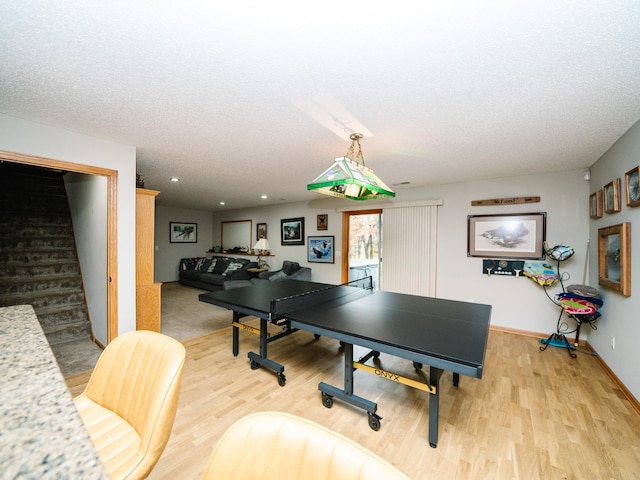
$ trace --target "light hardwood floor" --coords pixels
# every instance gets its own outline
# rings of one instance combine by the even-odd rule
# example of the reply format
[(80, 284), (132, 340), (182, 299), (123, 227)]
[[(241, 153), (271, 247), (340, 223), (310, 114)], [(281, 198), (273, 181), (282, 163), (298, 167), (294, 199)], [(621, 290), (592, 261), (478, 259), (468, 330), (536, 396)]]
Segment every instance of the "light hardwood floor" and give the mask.
[[(452, 387), (450, 373), (444, 373), (441, 382), (439, 441), (436, 449), (430, 448), (427, 439), (429, 394), (362, 372), (355, 372), (355, 393), (378, 403), (378, 412), (383, 418), (379, 432), (370, 429), (364, 412), (336, 400), (331, 410), (323, 407), (317, 386), (320, 381), (342, 386), (342, 356), (335, 341), (299, 332), (269, 345), (269, 356), (285, 365), (286, 385), (280, 388), (273, 373), (263, 369), (251, 371), (246, 354), (258, 350), (257, 336), (241, 331), (240, 355), (234, 358), (231, 353), (231, 326), (207, 335), (186, 341), (187, 357), (179, 407), (170, 442), (149, 479), (199, 479), (214, 446), (224, 431), (236, 420), (254, 411), (284, 411), (313, 420), (351, 438), (385, 458), (414, 479), (640, 479), (640, 417), (593, 356), (580, 352), (577, 359), (571, 359), (563, 349), (552, 347), (542, 353), (535, 338), (491, 330), (489, 338), (484, 375), (481, 380), (461, 376), (459, 388)], [(382, 367), (408, 376), (412, 374), (410, 362), (383, 355), (381, 359)], [(81, 375), (67, 379), (73, 396), (81, 391), (88, 375)], [(244, 448), (259, 449), (260, 444), (247, 444)]]

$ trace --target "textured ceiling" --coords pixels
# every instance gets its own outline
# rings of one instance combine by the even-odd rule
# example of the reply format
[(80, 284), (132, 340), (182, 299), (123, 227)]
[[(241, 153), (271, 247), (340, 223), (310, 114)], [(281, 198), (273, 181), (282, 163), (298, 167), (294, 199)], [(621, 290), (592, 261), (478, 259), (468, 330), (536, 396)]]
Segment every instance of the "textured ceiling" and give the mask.
[[(404, 1), (246, 2), (82, 0), (0, 1), (0, 112), (137, 147), (137, 172), (143, 175), (146, 187), (162, 191), (158, 204), (203, 209), (233, 208), (314, 199), (305, 185), (348, 149), (349, 132), (365, 133), (362, 146), (368, 166), (396, 191), (417, 186), (590, 167), (640, 116), (640, 1)], [(172, 175), (182, 180), (170, 185)]]

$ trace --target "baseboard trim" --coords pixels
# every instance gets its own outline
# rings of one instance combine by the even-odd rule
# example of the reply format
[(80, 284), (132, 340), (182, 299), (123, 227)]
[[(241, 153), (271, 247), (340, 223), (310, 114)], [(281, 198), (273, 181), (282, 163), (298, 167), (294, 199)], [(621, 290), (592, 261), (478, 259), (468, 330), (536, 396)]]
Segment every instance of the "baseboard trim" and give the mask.
[(628, 400), (635, 411), (640, 415), (640, 403), (615, 374), (606, 363), (601, 356), (597, 355), (596, 359), (600, 365), (621, 391), (626, 399)]
[[(635, 397), (615, 374), (602, 358), (590, 344), (584, 340), (579, 340), (579, 346), (594, 354), (596, 360), (601, 367), (614, 383), (621, 391), (623, 395), (629, 402), (634, 410), (640, 415), (640, 402)], [(548, 334), (537, 332), (521, 330), (497, 326), (490, 326), (490, 330), (524, 336), (538, 339), (543, 338), (547, 338)], [(571, 338), (567, 337), (571, 344), (575, 343), (575, 338)]]

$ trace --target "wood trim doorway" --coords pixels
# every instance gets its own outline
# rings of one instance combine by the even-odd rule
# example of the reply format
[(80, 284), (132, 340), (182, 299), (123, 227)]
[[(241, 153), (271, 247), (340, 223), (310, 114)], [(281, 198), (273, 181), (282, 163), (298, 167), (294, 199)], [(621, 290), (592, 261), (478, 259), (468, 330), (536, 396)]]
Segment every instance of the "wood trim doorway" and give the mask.
[[(350, 217), (354, 215), (368, 215), (366, 214), (380, 215), (383, 213), (383, 209), (361, 209), (357, 210), (343, 211), (342, 218), (342, 253), (343, 251), (341, 267), (342, 283), (348, 282), (349, 278), (350, 258), (349, 259), (350, 245)], [(379, 289), (379, 282), (377, 287)]]
[(104, 176), (107, 180), (107, 300), (107, 339), (108, 343), (116, 337), (118, 333), (117, 296), (117, 180), (118, 171), (103, 168), (29, 155), (0, 150), (0, 161), (4, 161), (52, 169), (56, 169), (85, 174)]

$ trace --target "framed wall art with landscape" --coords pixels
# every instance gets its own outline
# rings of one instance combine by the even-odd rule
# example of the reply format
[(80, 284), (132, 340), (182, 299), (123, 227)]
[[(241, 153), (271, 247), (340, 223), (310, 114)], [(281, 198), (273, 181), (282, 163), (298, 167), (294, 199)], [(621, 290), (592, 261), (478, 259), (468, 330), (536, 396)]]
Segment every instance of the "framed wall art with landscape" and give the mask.
[(640, 170), (640, 166), (636, 166), (636, 167), (626, 173), (625, 176), (626, 204), (630, 207), (635, 207), (640, 206), (640, 187), (639, 182)]
[(604, 186), (604, 211), (607, 213), (613, 213), (620, 212), (621, 208), (620, 181), (619, 177), (611, 182)]
[(260, 240), (262, 238), (266, 239), (267, 237), (267, 224), (265, 223), (257, 223), (256, 226), (256, 240)]
[(197, 243), (197, 223), (192, 223), (170, 222), (170, 243)]
[(304, 217), (297, 218), (281, 219), (281, 245), (304, 245)]
[(590, 195), (590, 218), (595, 219), (601, 218), (603, 215), (603, 195), (602, 190), (599, 190)]
[(482, 215), (468, 215), (468, 230), (467, 255), (471, 257), (533, 259), (544, 259), (544, 245), (546, 233), (546, 212), (537, 213)]
[(618, 292), (626, 296), (631, 296), (630, 245), (630, 222), (625, 222), (620, 224), (598, 229), (598, 268), (599, 284), (604, 287)]

